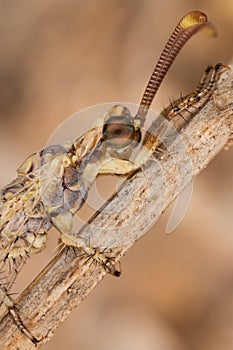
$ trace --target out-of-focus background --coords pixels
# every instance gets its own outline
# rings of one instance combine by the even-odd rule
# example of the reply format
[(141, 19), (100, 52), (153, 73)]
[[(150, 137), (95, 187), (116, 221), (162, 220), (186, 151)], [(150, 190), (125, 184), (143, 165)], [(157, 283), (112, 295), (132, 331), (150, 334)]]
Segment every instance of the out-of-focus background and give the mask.
[[(96, 104), (113, 101), (124, 101), (138, 103), (155, 62), (173, 28), (185, 12), (195, 9), (205, 11), (218, 30), (218, 39), (211, 39), (200, 34), (190, 41), (179, 56), (161, 88), (153, 107), (158, 110), (165, 106), (174, 98), (193, 89), (207, 64), (219, 62), (232, 63), (233, 2), (226, 0), (166, 0), (162, 1), (146, 0), (86, 0), (45, 0), (14, 2), (0, 0), (0, 159), (1, 163), (0, 180), (1, 187), (14, 178), (18, 165), (30, 154), (42, 148), (55, 128), (70, 115), (81, 109)], [(233, 171), (232, 162), (233, 150), (221, 153), (195, 181), (191, 204), (184, 220), (171, 236), (164, 233), (170, 213), (168, 209), (155, 227), (136, 244), (122, 260), (123, 274), (120, 279), (107, 277), (68, 319), (51, 340), (43, 349), (123, 350), (127, 349), (142, 350), (203, 350), (227, 350), (233, 348), (233, 227), (232, 213), (233, 205)], [(44, 252), (32, 257), (21, 273), (19, 280), (14, 289), (19, 292), (53, 256), (58, 234), (54, 231), (49, 234), (48, 248)], [(112, 188), (105, 180), (103, 192)]]

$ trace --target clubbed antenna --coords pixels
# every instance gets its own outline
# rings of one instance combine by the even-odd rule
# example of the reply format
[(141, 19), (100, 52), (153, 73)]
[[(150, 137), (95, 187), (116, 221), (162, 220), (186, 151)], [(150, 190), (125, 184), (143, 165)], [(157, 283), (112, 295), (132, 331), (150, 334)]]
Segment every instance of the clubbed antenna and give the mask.
[(145, 119), (146, 115), (162, 81), (176, 57), (186, 42), (197, 32), (201, 29), (205, 29), (208, 34), (215, 36), (216, 32), (215, 28), (208, 22), (207, 16), (203, 13), (199, 11), (191, 11), (186, 14), (180, 21), (174, 30), (169, 39), (163, 50), (161, 55), (155, 67), (144, 93), (137, 113), (134, 119), (139, 121), (140, 127), (143, 126)]

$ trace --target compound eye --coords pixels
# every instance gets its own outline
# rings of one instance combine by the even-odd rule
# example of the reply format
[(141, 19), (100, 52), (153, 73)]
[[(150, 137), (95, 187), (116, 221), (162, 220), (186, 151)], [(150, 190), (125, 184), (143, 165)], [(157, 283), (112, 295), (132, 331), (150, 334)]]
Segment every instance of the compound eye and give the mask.
[(119, 149), (128, 146), (135, 138), (135, 130), (134, 125), (130, 122), (128, 118), (120, 116), (111, 116), (105, 123), (103, 127), (103, 138), (107, 144), (110, 147)]

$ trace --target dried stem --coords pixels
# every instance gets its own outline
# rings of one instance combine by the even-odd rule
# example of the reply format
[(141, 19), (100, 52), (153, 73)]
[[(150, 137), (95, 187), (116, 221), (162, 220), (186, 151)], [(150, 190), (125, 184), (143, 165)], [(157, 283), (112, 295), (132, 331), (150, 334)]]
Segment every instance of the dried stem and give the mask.
[[(165, 151), (158, 161), (151, 160), (145, 167), (142, 172), (138, 172), (128, 179), (117, 194), (106, 206), (108, 210), (101, 210), (82, 230), (82, 235), (96, 235), (99, 227), (99, 235), (107, 234), (114, 242), (115, 249), (114, 253), (118, 260), (152, 223), (156, 221), (164, 210), (177, 196), (192, 179), (201, 172), (216, 155), (231, 143), (233, 131), (233, 73), (225, 72), (213, 96), (207, 104), (188, 124), (180, 133), (182, 141), (175, 139), (171, 153)], [(42, 336), (42, 340), (38, 347), (49, 340), (55, 331), (72, 311), (92, 290), (102, 279), (106, 273), (102, 266), (94, 264), (83, 255), (77, 255), (73, 249), (65, 249), (52, 260), (49, 264), (22, 294), (17, 301), (18, 310), (29, 330), (38, 338)], [(1, 321), (0, 328), (0, 349), (20, 349), (29, 350), (35, 347), (15, 326), (9, 314), (5, 314)], [(125, 246), (121, 243), (125, 241)]]

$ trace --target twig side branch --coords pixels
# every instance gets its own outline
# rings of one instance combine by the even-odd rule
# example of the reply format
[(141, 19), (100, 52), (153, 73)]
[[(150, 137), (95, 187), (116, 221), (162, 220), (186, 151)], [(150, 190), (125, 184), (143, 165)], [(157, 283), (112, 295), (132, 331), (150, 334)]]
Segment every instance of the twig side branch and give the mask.
[[(194, 177), (198, 175), (219, 152), (231, 143), (233, 131), (233, 73), (225, 72), (216, 91), (207, 104), (190, 122), (185, 128), (181, 130), (180, 135), (158, 159), (152, 159), (145, 167), (127, 180), (120, 190), (104, 208), (98, 213), (93, 218), (81, 231), (79, 235), (102, 247), (110, 247), (118, 260), (129, 248), (159, 217), (165, 209), (189, 183)], [(54, 332), (70, 313), (92, 290), (102, 279), (106, 273), (102, 266), (95, 264), (85, 256), (76, 252), (72, 249), (65, 249), (56, 256), (17, 300), (19, 313), (32, 334), (42, 339), (38, 347), (50, 339)], [(0, 325), (0, 349), (23, 349), (27, 350), (36, 348), (15, 326), (10, 316), (6, 314), (2, 319)]]

